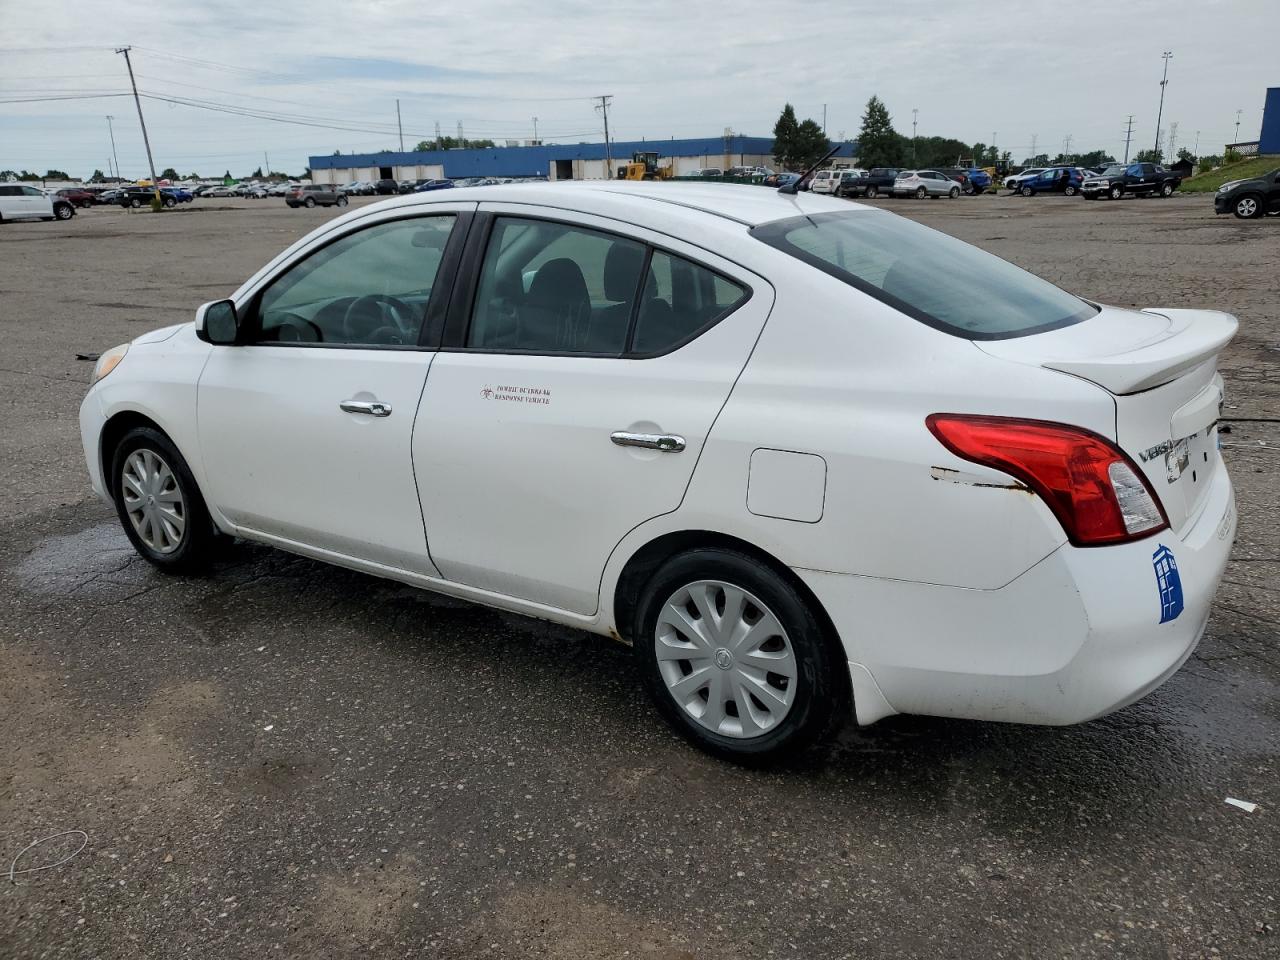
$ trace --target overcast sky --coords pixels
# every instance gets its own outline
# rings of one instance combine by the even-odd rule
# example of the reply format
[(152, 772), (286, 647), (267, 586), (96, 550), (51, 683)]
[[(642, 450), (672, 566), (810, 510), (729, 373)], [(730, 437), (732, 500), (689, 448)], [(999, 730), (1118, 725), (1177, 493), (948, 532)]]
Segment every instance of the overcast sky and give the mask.
[[(269, 152), (272, 168), (298, 173), (310, 155), (397, 148), (395, 98), (400, 97), (406, 147), (441, 132), (499, 140), (532, 138), (534, 115), (544, 141), (602, 140), (601, 120), (589, 97), (611, 93), (610, 134), (619, 139), (719, 136), (725, 129), (767, 137), (784, 102), (825, 125), (829, 136), (855, 138), (868, 96), (884, 98), (900, 133), (911, 133), (912, 108), (919, 108), (919, 133), (997, 144), (1020, 160), (1036, 147), (1053, 155), (1070, 135), (1073, 151), (1103, 148), (1121, 154), (1126, 118), (1133, 113), (1135, 150), (1153, 145), (1163, 51), (1172, 50), (1163, 124), (1178, 123), (1177, 144), (1215, 153), (1234, 136), (1237, 109), (1242, 110), (1240, 139), (1257, 138), (1266, 86), (1280, 84), (1280, 57), (1275, 46), (1278, 0), (1130, 0), (1089, 4), (1052, 0), (1015, 0), (1006, 4), (907, 4), (851, 0), (784, 3), (735, 0), (731, 3), (478, 0), (444, 7), (415, 0), (273, 2), (168, 0), (161, 6), (130, 0), (47, 0), (35, 6), (0, 0), (7, 24), (0, 46), (0, 169), (63, 169), (81, 177), (106, 166), (111, 151), (106, 114), (112, 114), (119, 164), (125, 177), (144, 176), (147, 162), (132, 98), (64, 99), (17, 103), (15, 99), (126, 93), (125, 61), (112, 48), (128, 42), (141, 91), (216, 105), (217, 111), (155, 99), (142, 101), (157, 166), (210, 175), (249, 173)], [(229, 109), (305, 120), (309, 127), (219, 111)]]

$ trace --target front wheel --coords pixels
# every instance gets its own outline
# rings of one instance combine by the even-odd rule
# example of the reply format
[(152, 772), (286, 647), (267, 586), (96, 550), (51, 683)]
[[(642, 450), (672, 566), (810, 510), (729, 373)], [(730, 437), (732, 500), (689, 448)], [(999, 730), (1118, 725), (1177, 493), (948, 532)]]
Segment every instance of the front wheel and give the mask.
[(308, 208), (314, 208), (316, 205), (316, 200), (312, 197), (307, 197), (304, 202), (304, 206)]
[(662, 566), (643, 592), (634, 633), (634, 647), (642, 678), (660, 713), (692, 743), (717, 756), (742, 762), (765, 763), (788, 756), (828, 735), (850, 713), (846, 660), (803, 595), (773, 569), (748, 555), (722, 549), (698, 549), (679, 555)]
[(1022, 196), (1026, 197), (1030, 197), (1034, 195), (1034, 190), (1029, 186), (1024, 185), (1020, 188), (1020, 192)]
[(136, 209), (141, 207), (142, 202), (139, 198), (135, 197), (130, 199), (129, 203), (130, 207)]
[(123, 437), (112, 457), (112, 491), (120, 522), (136, 551), (150, 563), (167, 572), (190, 572), (203, 568), (210, 559), (216, 533), (200, 492), (185, 460), (166, 435), (152, 427), (135, 427)]
[(336, 202), (337, 206), (344, 207), (348, 205), (348, 198), (344, 195), (340, 195)]
[(69, 205), (59, 205), (55, 210), (55, 215), (58, 220), (70, 220), (75, 214), (75, 210)]
[(1122, 197), (1124, 192), (1123, 187), (1117, 185), (1110, 187), (1109, 194), (1110, 199), (1115, 200), (1120, 200)]
[(177, 202), (174, 198), (165, 198), (163, 202), (164, 207), (168, 208), (172, 208), (176, 206)]
[(1065, 196), (1071, 197), (1076, 195), (1078, 191), (1076, 187), (1073, 185), (1068, 184), (1064, 189)]
[(1233, 207), (1233, 213), (1236, 218), (1243, 219), (1249, 219), (1256, 218), (1262, 215), (1262, 206), (1257, 197), (1249, 195), (1238, 198)]
[(874, 186), (870, 186), (865, 189), (864, 196), (869, 199), (875, 199), (878, 195), (878, 188)]
[(960, 189), (957, 187), (953, 187), (949, 192), (949, 197), (954, 200), (960, 196)]

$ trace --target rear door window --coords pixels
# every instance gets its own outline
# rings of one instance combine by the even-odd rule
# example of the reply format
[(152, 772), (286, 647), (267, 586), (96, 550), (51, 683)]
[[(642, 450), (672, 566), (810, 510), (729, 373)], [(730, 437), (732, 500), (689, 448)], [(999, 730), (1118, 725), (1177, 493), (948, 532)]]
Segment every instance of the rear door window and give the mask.
[(750, 235), (843, 281), (912, 318), (954, 336), (977, 340), (1000, 339), (1023, 336), (1080, 322), (1098, 311), (1092, 305), (1017, 267), (974, 246), (887, 212), (867, 210), (788, 218), (755, 226)]

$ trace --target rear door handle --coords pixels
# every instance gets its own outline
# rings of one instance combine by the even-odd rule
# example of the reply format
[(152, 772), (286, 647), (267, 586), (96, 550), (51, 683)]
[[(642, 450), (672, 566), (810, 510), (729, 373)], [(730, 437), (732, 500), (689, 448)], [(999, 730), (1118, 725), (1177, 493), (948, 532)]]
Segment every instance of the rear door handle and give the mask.
[(676, 435), (643, 434), (619, 431), (611, 434), (611, 441), (615, 444), (621, 446), (631, 446), (649, 449), (654, 449), (664, 452), (679, 452), (685, 450), (686, 442), (683, 437)]
[(374, 401), (343, 400), (340, 404), (340, 408), (344, 411), (352, 413), (368, 415), (376, 417), (389, 417), (393, 409), (389, 403)]

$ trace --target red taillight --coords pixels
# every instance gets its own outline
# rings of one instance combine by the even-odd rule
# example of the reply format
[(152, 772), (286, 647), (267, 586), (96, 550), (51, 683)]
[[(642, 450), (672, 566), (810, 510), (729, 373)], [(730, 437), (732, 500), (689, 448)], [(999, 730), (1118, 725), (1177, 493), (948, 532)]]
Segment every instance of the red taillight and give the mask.
[(1104, 437), (1082, 428), (1051, 422), (1002, 417), (933, 413), (925, 422), (936, 438), (958, 457), (1005, 472), (1025, 483), (1044, 500), (1061, 523), (1071, 543), (1077, 546), (1098, 546), (1133, 541), (1168, 527), (1168, 520), (1153, 490), (1131, 459)]

